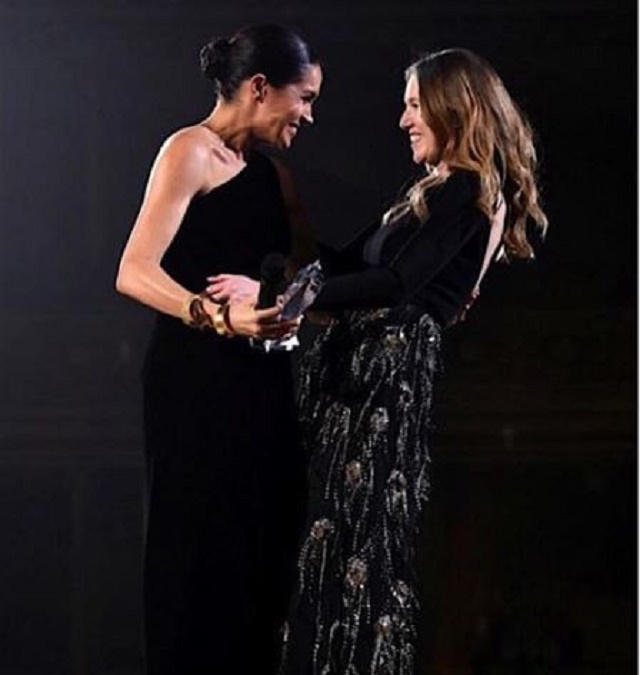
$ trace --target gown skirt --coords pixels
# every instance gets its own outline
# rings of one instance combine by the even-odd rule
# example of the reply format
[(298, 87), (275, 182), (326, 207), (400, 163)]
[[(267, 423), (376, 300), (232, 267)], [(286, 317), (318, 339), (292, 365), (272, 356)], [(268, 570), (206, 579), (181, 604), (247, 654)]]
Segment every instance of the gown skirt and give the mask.
[(160, 316), (151, 340), (144, 371), (145, 431), (148, 473), (148, 505), (145, 562), (145, 623), (147, 650), (147, 672), (151, 675), (202, 675), (206, 673), (274, 673), (277, 668), (280, 633), (294, 576), (295, 551), (304, 519), (304, 461), (299, 445), (290, 364), (286, 354), (263, 354), (238, 337), (231, 340), (183, 326), (179, 320)]
[(285, 675), (411, 675), (414, 671), (418, 601), (415, 564), (417, 538), (424, 504), (428, 498), (430, 479), (429, 437), (434, 380), (440, 364), (441, 329), (433, 318), (412, 305), (403, 308), (346, 312), (315, 339), (302, 360), (298, 398), (303, 438), (309, 457), (309, 507), (297, 564), (297, 582), (286, 625), (280, 674)]

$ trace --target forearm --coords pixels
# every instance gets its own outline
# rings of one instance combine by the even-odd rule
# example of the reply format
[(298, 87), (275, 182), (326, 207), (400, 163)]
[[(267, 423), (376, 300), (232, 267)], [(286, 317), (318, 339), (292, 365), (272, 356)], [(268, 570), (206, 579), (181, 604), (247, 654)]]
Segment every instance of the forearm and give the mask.
[(155, 310), (175, 317), (182, 318), (185, 304), (193, 294), (170, 277), (159, 264), (154, 261), (142, 258), (124, 257), (121, 261), (116, 281), (116, 287), (117, 291)]
[(385, 267), (371, 267), (362, 271), (330, 277), (327, 281), (311, 308), (314, 311), (335, 311), (349, 309), (371, 309), (396, 306), (403, 298), (403, 290), (399, 279), (393, 271)]
[(297, 321), (279, 321), (279, 307), (256, 310), (253, 302), (242, 302), (227, 304), (223, 302), (217, 303), (206, 297), (199, 298), (201, 315), (206, 321), (199, 322), (198, 317), (194, 315), (191, 301), (193, 294), (176, 282), (157, 264), (152, 261), (125, 256), (122, 260), (116, 282), (116, 287), (118, 291), (156, 310), (183, 320), (192, 326), (211, 329), (221, 336), (236, 335), (266, 339), (279, 339), (297, 329)]

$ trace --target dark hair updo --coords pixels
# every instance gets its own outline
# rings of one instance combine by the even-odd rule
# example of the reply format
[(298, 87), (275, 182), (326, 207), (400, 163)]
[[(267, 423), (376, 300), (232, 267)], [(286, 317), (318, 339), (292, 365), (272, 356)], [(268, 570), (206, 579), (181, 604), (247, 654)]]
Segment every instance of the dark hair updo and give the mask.
[(217, 94), (228, 100), (232, 99), (243, 81), (258, 73), (264, 74), (271, 85), (277, 88), (301, 81), (306, 68), (315, 62), (305, 41), (298, 35), (285, 27), (274, 24), (266, 24), (246, 27), (237, 32), (232, 38), (214, 38), (200, 50), (200, 61), (203, 74), (215, 84)]

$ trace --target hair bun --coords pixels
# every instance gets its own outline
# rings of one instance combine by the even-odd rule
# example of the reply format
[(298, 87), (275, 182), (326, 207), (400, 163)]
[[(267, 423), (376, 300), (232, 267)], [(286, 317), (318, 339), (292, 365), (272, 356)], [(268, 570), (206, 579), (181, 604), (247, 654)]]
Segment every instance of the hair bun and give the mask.
[(213, 81), (219, 80), (224, 78), (229, 66), (229, 54), (232, 44), (228, 38), (214, 38), (207, 43), (200, 51), (200, 63), (202, 73), (209, 79)]

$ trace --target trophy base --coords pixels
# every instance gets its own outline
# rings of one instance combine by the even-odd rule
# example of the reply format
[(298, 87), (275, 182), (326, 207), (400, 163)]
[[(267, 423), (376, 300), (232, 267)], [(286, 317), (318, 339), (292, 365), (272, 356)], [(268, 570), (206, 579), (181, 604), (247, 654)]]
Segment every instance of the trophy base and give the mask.
[(272, 351), (281, 351), (290, 352), (297, 348), (300, 343), (296, 335), (278, 340), (261, 340), (254, 338), (250, 338), (249, 342), (252, 348), (268, 353)]

